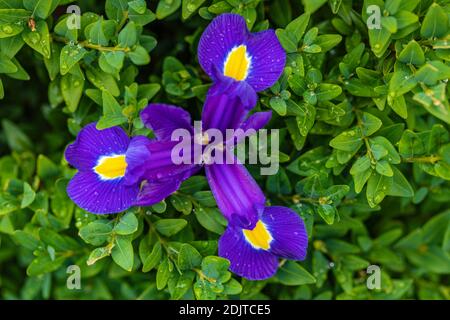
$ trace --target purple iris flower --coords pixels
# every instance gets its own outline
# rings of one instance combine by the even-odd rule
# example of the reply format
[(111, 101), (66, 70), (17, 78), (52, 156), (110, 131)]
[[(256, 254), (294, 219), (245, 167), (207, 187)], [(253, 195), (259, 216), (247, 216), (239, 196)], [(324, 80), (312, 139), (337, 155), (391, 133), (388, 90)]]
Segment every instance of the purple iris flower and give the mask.
[[(219, 208), (227, 219), (235, 224), (245, 228), (253, 228), (256, 224), (260, 213), (264, 210), (265, 202), (265, 197), (256, 182), (245, 168), (226, 147), (224, 157), (232, 157), (231, 163), (204, 163), (208, 181)], [(257, 112), (246, 119), (247, 111), (244, 107), (239, 96), (234, 91), (230, 94), (224, 93), (220, 84), (215, 84), (209, 89), (202, 114), (202, 126), (205, 131), (209, 129), (217, 129), (226, 137), (226, 129), (259, 130), (271, 119), (271, 112)], [(173, 130), (183, 129), (192, 134), (192, 145), (197, 144), (189, 113), (179, 107), (163, 104), (151, 104), (141, 112), (141, 119), (146, 126), (153, 130), (158, 140), (168, 144), (179, 143), (171, 141)], [(192, 157), (188, 164), (174, 164), (170, 148), (168, 149), (165, 157), (157, 160), (168, 164), (165, 172), (173, 173), (178, 178), (184, 179), (201, 168), (201, 164)], [(143, 176), (156, 178), (163, 173), (147, 165), (155, 161), (150, 155), (142, 166), (147, 169)], [(199, 142), (204, 144), (203, 148), (207, 146), (210, 140)], [(141, 197), (145, 198), (145, 189), (141, 193)]]
[(285, 65), (286, 55), (274, 31), (270, 29), (255, 33), (250, 33), (243, 17), (237, 14), (226, 13), (218, 16), (210, 23), (200, 38), (198, 49), (198, 56), (199, 62), (204, 71), (216, 82), (221, 82), (223, 87), (227, 87), (227, 91), (236, 90), (241, 98), (245, 107), (252, 108), (256, 103), (257, 97), (256, 93), (272, 86), (278, 79), (282, 73)]
[[(168, 184), (164, 179), (157, 179), (149, 181), (143, 181), (142, 161), (151, 154), (153, 158), (164, 157), (164, 151), (168, 148), (165, 144), (150, 140), (142, 135), (130, 138), (121, 127), (114, 127), (102, 130), (96, 130), (96, 123), (91, 123), (83, 128), (79, 133), (74, 143), (70, 144), (65, 151), (65, 157), (69, 164), (79, 170), (68, 184), (67, 191), (68, 195), (78, 206), (87, 211), (98, 214), (118, 213), (125, 210), (134, 205), (152, 205), (162, 200), (176, 190), (183, 179), (182, 174), (178, 175), (176, 171), (169, 175), (171, 178)], [(166, 164), (159, 161), (161, 172)], [(141, 197), (140, 186), (145, 192), (145, 197)]]
[(303, 222), (299, 215), (289, 208), (274, 206), (272, 207), (266, 207), (260, 216), (255, 228), (250, 230), (246, 230), (232, 224), (229, 224), (226, 230), (219, 240), (219, 256), (226, 258), (230, 261), (230, 270), (236, 274), (250, 280), (259, 280), (266, 279), (274, 275), (278, 267), (278, 258), (284, 258), (294, 260), (303, 260), (306, 256), (308, 241), (306, 230)]

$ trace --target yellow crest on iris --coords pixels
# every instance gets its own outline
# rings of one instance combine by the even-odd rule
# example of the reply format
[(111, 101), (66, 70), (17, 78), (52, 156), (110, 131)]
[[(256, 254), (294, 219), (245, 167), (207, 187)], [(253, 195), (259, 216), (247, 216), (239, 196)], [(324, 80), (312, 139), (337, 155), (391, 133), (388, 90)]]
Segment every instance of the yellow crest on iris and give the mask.
[(127, 164), (125, 155), (116, 155), (112, 156), (105, 156), (99, 159), (97, 166), (94, 167), (94, 171), (104, 180), (115, 179), (123, 177), (127, 168)]
[(254, 248), (258, 249), (262, 249), (266, 250), (270, 249), (270, 244), (273, 239), (270, 233), (264, 223), (260, 220), (259, 220), (256, 225), (254, 229), (252, 230), (243, 229), (243, 233), (246, 239)]
[(233, 78), (238, 81), (246, 80), (251, 63), (251, 59), (247, 51), (247, 47), (244, 45), (239, 45), (241, 46), (234, 47), (229, 53), (225, 60), (223, 73), (226, 76)]

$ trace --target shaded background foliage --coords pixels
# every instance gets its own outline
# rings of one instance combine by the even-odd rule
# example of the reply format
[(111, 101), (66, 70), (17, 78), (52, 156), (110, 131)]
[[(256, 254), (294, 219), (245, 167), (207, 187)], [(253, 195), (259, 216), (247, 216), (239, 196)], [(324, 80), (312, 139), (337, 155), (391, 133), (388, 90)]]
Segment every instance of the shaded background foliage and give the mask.
[[(301, 0), (232, 0), (88, 1), (77, 1), (82, 13), (81, 30), (74, 32), (65, 28), (66, 6), (72, 1), (0, 0), (0, 119), (0, 295), (2, 299), (72, 298), (79, 299), (240, 299), (449, 299), (448, 279), (450, 271), (450, 198), (449, 89), (449, 1), (424, 0)], [(66, 197), (65, 186), (74, 172), (63, 159), (63, 150), (84, 124), (101, 119), (102, 126), (122, 125), (132, 134), (151, 135), (136, 115), (150, 101), (177, 103), (198, 119), (210, 80), (199, 67), (196, 56), (196, 44), (208, 21), (218, 14), (232, 11), (243, 15), (254, 32), (273, 27), (288, 55), (286, 70), (276, 85), (262, 94), (256, 110), (274, 110), (269, 127), (281, 129), (280, 171), (274, 176), (259, 176), (258, 166), (248, 166), (265, 191), (269, 204), (290, 206), (304, 218), (310, 238), (308, 257), (303, 263), (284, 261), (272, 280), (252, 282), (230, 275), (227, 261), (217, 257), (217, 240), (226, 225), (202, 175), (190, 178), (177, 193), (153, 207), (132, 209), (114, 216), (96, 216), (79, 209)], [(382, 267), (381, 290), (366, 289), (366, 268), (373, 263)], [(81, 268), (81, 290), (68, 290), (66, 267), (75, 264)], [(367, 30), (367, 6), (374, 4), (381, 8), (381, 29)]]

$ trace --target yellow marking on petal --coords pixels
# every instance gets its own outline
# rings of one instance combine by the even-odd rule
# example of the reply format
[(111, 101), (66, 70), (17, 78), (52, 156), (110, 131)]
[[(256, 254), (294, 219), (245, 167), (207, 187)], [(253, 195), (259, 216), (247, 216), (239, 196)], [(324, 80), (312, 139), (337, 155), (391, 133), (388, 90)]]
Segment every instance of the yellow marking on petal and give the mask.
[(115, 156), (106, 156), (101, 158), (94, 170), (102, 179), (114, 179), (124, 177), (127, 166), (125, 155), (117, 155)]
[(254, 229), (252, 230), (243, 229), (243, 232), (246, 239), (254, 248), (267, 250), (270, 248), (270, 244), (273, 239), (271, 235), (267, 229), (264, 223), (259, 220), (256, 225)]
[(242, 81), (247, 77), (250, 66), (250, 59), (247, 53), (247, 49), (245, 45), (240, 45), (240, 46), (233, 48), (226, 58), (224, 65), (224, 75), (233, 78), (238, 81)]

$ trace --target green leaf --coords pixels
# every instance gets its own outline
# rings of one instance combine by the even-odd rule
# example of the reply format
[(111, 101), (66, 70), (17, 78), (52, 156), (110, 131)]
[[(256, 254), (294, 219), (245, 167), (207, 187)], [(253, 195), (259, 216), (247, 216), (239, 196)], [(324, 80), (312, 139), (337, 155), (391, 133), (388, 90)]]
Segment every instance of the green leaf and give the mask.
[(395, 98), (394, 99), (391, 105), (392, 109), (396, 113), (400, 116), (405, 119), (407, 118), (407, 108), (405, 100), (403, 96), (399, 96)]
[[(0, 51), (5, 55), (10, 58), (13, 58), (20, 50), (23, 46), (24, 42), (21, 36), (12, 36), (7, 38), (3, 38), (0, 36)], [(1, 27), (0, 29), (0, 34), (1, 36)]]
[(116, 97), (120, 95), (120, 90), (113, 76), (102, 71), (96, 68), (90, 68), (86, 70), (86, 75), (88, 79), (93, 85), (101, 90), (105, 90), (109, 92), (112, 96)]
[(369, 157), (366, 155), (364, 155), (356, 160), (352, 166), (350, 170), (350, 174), (354, 175), (360, 173), (361, 173), (367, 170), (371, 167), (371, 163)]
[(120, 220), (115, 226), (113, 230), (116, 233), (120, 235), (126, 235), (134, 233), (138, 228), (138, 220), (133, 212), (129, 212), (124, 215), (124, 216), (120, 218)]
[(146, 11), (146, 4), (145, 0), (136, 0), (128, 2), (128, 4), (129, 8), (133, 9), (136, 13), (140, 14), (144, 14)]
[(30, 250), (35, 250), (39, 247), (40, 243), (40, 241), (35, 237), (29, 233), (21, 230), (16, 230), (13, 236), (16, 241), (22, 246)]
[(129, 48), (135, 45), (137, 41), (137, 32), (135, 23), (131, 20), (120, 32), (118, 36), (118, 43), (120, 47), (125, 48)]
[(336, 208), (332, 205), (326, 204), (322, 205), (317, 206), (317, 211), (322, 218), (326, 223), (330, 225), (334, 223), (335, 215), (336, 217), (337, 212)]
[(221, 282), (225, 282), (229, 280), (231, 275), (228, 270), (230, 263), (227, 259), (219, 257), (213, 256), (208, 256), (203, 259), (201, 264), (201, 268), (203, 272), (206, 276), (218, 280), (221, 284)]
[(36, 23), (36, 29), (37, 30), (33, 31), (27, 28), (22, 34), (22, 37), (26, 44), (41, 54), (46, 58), (50, 58), (51, 54), (50, 45), (50, 35), (48, 27), (46, 21), (41, 20)]
[(212, 214), (215, 210), (208, 208), (197, 207), (194, 211), (196, 217), (201, 226), (208, 230), (218, 234), (222, 234), (224, 230), (224, 227), (215, 219), (214, 219)]
[(393, 176), (393, 172), (392, 168), (389, 163), (389, 162), (385, 160), (380, 160), (382, 161), (378, 161), (376, 165), (376, 171), (380, 174), (388, 177), (392, 177)]
[(62, 48), (60, 55), (60, 69), (61, 75), (64, 75), (68, 73), (74, 65), (80, 61), (84, 56), (87, 52), (83, 47), (79, 48), (78, 46), (68, 44)]
[(121, 51), (115, 51), (111, 52), (102, 52), (102, 53), (99, 60), (99, 65), (102, 71), (106, 72), (106, 73), (114, 75), (115, 77), (119, 77), (118, 75), (123, 66), (125, 55), (125, 53)]
[(308, 13), (312, 13), (316, 11), (321, 7), (328, 1), (326, 0), (302, 0), (302, 2), (305, 8), (305, 12)]
[(159, 91), (161, 87), (160, 84), (155, 83), (151, 83), (149, 84), (145, 84), (139, 85), (138, 90), (138, 97), (140, 98), (144, 98), (150, 101)]
[(206, 1), (204, 0), (182, 0), (182, 19), (184, 20), (188, 19), (191, 15), (195, 13), (198, 8)]
[(86, 242), (95, 246), (102, 245), (108, 239), (111, 234), (112, 230), (112, 226), (105, 220), (94, 221), (81, 228), (79, 231), (79, 236)]
[(69, 73), (62, 76), (61, 81), (61, 93), (66, 104), (70, 112), (74, 112), (77, 110), (83, 91), (85, 79), (76, 76)]
[(127, 55), (134, 64), (139, 65), (145, 65), (149, 63), (150, 61), (150, 57), (147, 51), (143, 46), (137, 45), (134, 50), (128, 53), (127, 54)]
[(362, 133), (365, 136), (369, 136), (371, 135), (380, 129), (382, 125), (382, 121), (378, 118), (371, 114), (366, 112), (363, 112), (361, 119)]
[(448, 15), (443, 8), (436, 3), (433, 3), (429, 8), (422, 23), (420, 33), (422, 37), (426, 38), (441, 37), (445, 36), (448, 32)]
[(132, 8), (130, 8), (128, 16), (130, 20), (131, 21), (135, 22), (138, 26), (143, 26), (155, 20), (156, 16), (153, 12), (148, 9), (147, 8), (143, 14), (139, 13)]
[(366, 193), (367, 200), (370, 207), (376, 207), (385, 197), (388, 193), (392, 185), (392, 178), (382, 175), (375, 173), (373, 173), (368, 180), (367, 186)]
[(387, 194), (391, 196), (406, 197), (412, 197), (414, 196), (414, 192), (410, 184), (406, 178), (404, 176), (400, 170), (395, 167), (393, 167), (393, 181), (391, 186)]
[(191, 288), (196, 275), (195, 272), (191, 271), (187, 271), (182, 274), (181, 274), (178, 279), (176, 283), (175, 287), (172, 293), (171, 294), (172, 299), (176, 300), (180, 299), (184, 298), (183, 297)]
[(42, 274), (52, 272), (58, 269), (62, 265), (66, 258), (62, 256), (57, 258), (53, 259), (47, 254), (46, 253), (42, 253), (42, 255), (38, 257), (35, 258), (28, 267), (27, 270), (27, 275), (31, 277), (33, 276), (37, 276)]
[(286, 115), (287, 108), (285, 100), (278, 96), (276, 96), (271, 98), (269, 103), (272, 109), (276, 111), (279, 115), (283, 116)]
[(50, 11), (52, 7), (52, 1), (50, 0), (24, 0), (23, 3), (25, 8), (31, 11), (32, 12), (31, 16), (33, 17), (37, 17), (42, 19), (46, 19), (50, 13)]
[(37, 161), (37, 173), (40, 178), (44, 180), (50, 179), (55, 177), (59, 174), (59, 170), (58, 166), (45, 156), (41, 154), (41, 155), (38, 156)]
[(369, 32), (369, 40), (371, 47), (372, 50), (376, 57), (380, 58), (386, 51), (390, 43), (391, 38), (391, 34), (386, 28), (382, 28), (380, 29), (370, 29)]
[(385, 5), (385, 10), (387, 10), (391, 15), (395, 15), (399, 9), (402, 1), (400, 0), (386, 0)]
[(211, 191), (199, 191), (195, 193), (194, 192), (194, 197), (200, 204), (201, 205), (207, 207), (216, 207), (216, 201)]
[(108, 91), (104, 90), (102, 93), (103, 111), (103, 115), (100, 119), (97, 124), (97, 129), (103, 129), (119, 125), (127, 121), (127, 117), (123, 115), (122, 111), (122, 107), (120, 105), (112, 95)]
[(400, 53), (399, 57), (399, 61), (404, 62), (402, 63), (415, 64), (413, 65), (419, 66), (425, 63), (425, 57), (423, 51), (421, 47), (416, 41), (412, 40), (408, 43), (408, 44)]
[(19, 34), (23, 31), (24, 27), (20, 24), (10, 23), (1, 23), (0, 26), (0, 39), (4, 38), (8, 38), (13, 37), (18, 34)]
[(0, 193), (0, 216), (5, 215), (18, 209), (19, 208), (19, 204), (16, 198), (12, 196), (7, 193)]
[(115, 263), (125, 270), (130, 272), (132, 269), (134, 261), (134, 255), (132, 243), (130, 238), (126, 236), (117, 236), (114, 243), (114, 246), (111, 252), (111, 256)]
[(156, 11), (156, 18), (161, 20), (175, 12), (180, 6), (181, 4), (181, 0), (159, 0), (159, 2)]
[(352, 152), (356, 152), (363, 144), (362, 139), (362, 134), (360, 129), (356, 128), (349, 130), (342, 133), (337, 136), (330, 141), (330, 146), (336, 149), (344, 151)]
[(36, 196), (36, 194), (35, 192), (30, 185), (26, 182), (24, 182), (23, 187), (23, 195), (20, 208), (25, 208), (29, 206), (34, 200)]
[(419, 81), (431, 86), (436, 84), (440, 80), (444, 80), (450, 78), (450, 67), (443, 63), (439, 61), (431, 61), (422, 66), (416, 73), (415, 77), (417, 81)]
[(288, 53), (292, 53), (297, 52), (298, 42), (296, 37), (295, 34), (285, 31), (287, 30), (277, 29), (276, 34), (282, 46), (286, 51)]
[(177, 233), (187, 226), (187, 221), (183, 219), (162, 219), (155, 222), (155, 226), (158, 231), (159, 232), (164, 235), (169, 237)]
[(17, 69), (16, 65), (11, 61), (12, 60), (2, 53), (0, 53), (0, 73), (7, 73), (5, 74), (17, 72)]
[(108, 46), (109, 42), (109, 41), (105, 34), (103, 17), (102, 17), (96, 21), (90, 24), (86, 27), (84, 32), (86, 38), (90, 43), (97, 44), (101, 46)]
[(32, 143), (26, 134), (16, 125), (12, 122), (6, 119), (2, 119), (2, 126), (4, 134), (5, 134), (6, 140), (10, 149), (19, 152), (23, 152), (27, 150), (32, 150)]
[(158, 290), (162, 290), (167, 284), (170, 274), (170, 268), (172, 264), (168, 258), (165, 258), (162, 263), (158, 266), (156, 277), (156, 285)]
[(321, 83), (321, 85), (320, 83), (316, 92), (317, 100), (320, 102), (331, 100), (339, 96), (342, 92), (342, 90), (340, 86), (331, 84)]
[(148, 272), (157, 266), (160, 261), (162, 257), (162, 247), (160, 242), (156, 242), (154, 245), (152, 250), (150, 254), (142, 261), (143, 265), (142, 272)]
[(272, 175), (269, 176), (266, 182), (266, 187), (269, 192), (277, 194), (289, 194), (293, 191), (292, 190), (291, 184), (287, 175), (284, 169), (285, 168), (280, 168), (276, 174)]
[(291, 261), (287, 261), (283, 266), (279, 268), (274, 278), (279, 282), (284, 285), (291, 286), (295, 286), (315, 283), (317, 279), (306, 270), (297, 263)]
[(182, 270), (186, 270), (191, 269), (195, 267), (199, 267), (202, 261), (202, 257), (198, 251), (195, 248), (188, 244), (183, 244), (180, 249), (178, 256), (178, 267)]
[(386, 29), (388, 32), (392, 34), (397, 32), (397, 20), (393, 17), (381, 17), (381, 23), (382, 27)]
[(232, 278), (224, 285), (224, 289), (223, 294), (230, 295), (236, 295), (241, 293), (243, 288), (242, 289), (242, 285), (236, 280)]
[(95, 248), (90, 254), (86, 262), (88, 266), (90, 266), (94, 264), (99, 260), (110, 255), (110, 253), (107, 247), (98, 247), (100, 248)]
[(304, 13), (295, 19), (290, 22), (286, 27), (286, 31), (294, 36), (296, 40), (296, 45), (299, 43), (303, 36), (305, 32), (308, 25), (310, 19), (310, 15), (308, 13)]

